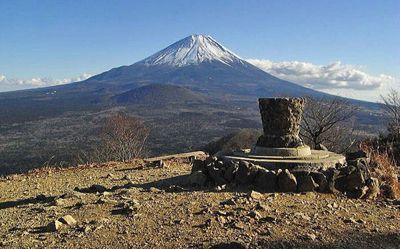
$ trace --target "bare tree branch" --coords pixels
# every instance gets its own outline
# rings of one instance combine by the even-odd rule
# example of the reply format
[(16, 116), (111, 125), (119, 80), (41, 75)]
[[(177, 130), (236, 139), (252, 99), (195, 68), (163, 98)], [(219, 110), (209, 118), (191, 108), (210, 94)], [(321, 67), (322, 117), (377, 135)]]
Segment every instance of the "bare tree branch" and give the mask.
[(332, 149), (336, 147), (336, 151), (343, 152), (351, 147), (355, 143), (354, 134), (354, 127), (344, 127), (343, 124), (353, 117), (358, 109), (359, 108), (340, 98), (326, 99), (316, 99), (308, 98), (302, 122), (300, 135), (314, 148), (318, 148), (321, 143)]

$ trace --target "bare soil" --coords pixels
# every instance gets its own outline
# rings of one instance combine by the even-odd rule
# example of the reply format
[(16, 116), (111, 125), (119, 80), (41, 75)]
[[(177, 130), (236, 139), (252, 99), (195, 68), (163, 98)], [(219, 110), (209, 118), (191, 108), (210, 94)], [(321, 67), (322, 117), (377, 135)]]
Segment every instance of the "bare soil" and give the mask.
[[(0, 247), (5, 248), (364, 248), (400, 248), (400, 203), (396, 201), (370, 201), (349, 199), (343, 196), (315, 193), (280, 193), (250, 194), (250, 190), (240, 189), (215, 190), (211, 188), (203, 189), (180, 187), (190, 172), (189, 162), (183, 159), (166, 161), (167, 166), (163, 168), (153, 168), (143, 167), (144, 161), (136, 161), (128, 163), (111, 163), (63, 169), (46, 169), (22, 175), (15, 175), (0, 181)], [(76, 226), (63, 224), (58, 231), (49, 231), (48, 224), (66, 215), (71, 215), (77, 222)], [(103, 185), (106, 189), (100, 186), (89, 188), (94, 184)]]

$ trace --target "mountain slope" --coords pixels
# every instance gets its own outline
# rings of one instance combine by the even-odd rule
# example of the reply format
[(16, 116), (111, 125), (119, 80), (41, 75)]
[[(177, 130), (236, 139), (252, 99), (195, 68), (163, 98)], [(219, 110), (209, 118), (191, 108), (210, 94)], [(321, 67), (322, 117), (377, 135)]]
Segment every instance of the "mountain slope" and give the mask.
[(205, 102), (206, 98), (186, 88), (182, 87), (163, 84), (151, 84), (131, 90), (113, 97), (116, 103), (121, 104), (128, 104), (155, 105), (181, 104), (196, 103), (200, 103)]

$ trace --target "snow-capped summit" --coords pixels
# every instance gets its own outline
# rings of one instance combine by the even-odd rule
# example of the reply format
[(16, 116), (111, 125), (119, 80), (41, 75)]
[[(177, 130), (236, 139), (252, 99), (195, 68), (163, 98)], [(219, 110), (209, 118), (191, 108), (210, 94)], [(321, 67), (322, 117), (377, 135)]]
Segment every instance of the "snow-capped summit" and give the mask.
[(210, 36), (204, 35), (191, 35), (167, 47), (140, 62), (146, 65), (160, 65), (165, 64), (180, 67), (190, 65), (196, 65), (203, 62), (218, 61), (228, 65), (232, 63), (243, 63), (243, 60), (238, 56), (220, 44)]

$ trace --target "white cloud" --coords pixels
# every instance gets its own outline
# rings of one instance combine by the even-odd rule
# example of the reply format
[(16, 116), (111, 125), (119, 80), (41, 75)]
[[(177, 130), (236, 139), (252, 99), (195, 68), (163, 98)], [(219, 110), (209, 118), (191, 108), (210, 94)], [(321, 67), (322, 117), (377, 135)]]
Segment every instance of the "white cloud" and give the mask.
[(337, 62), (326, 65), (318, 65), (306, 62), (293, 61), (275, 62), (269, 60), (249, 59), (247, 61), (267, 72), (277, 77), (297, 83), (310, 88), (321, 90), (343, 89), (366, 90), (371, 90), (380, 88), (385, 85), (395, 83), (395, 78), (391, 76), (383, 74), (376, 76), (371, 75), (361, 70), (360, 66), (344, 64)]
[(42, 78), (20, 79), (9, 79), (4, 75), (0, 74), (0, 91), (4, 90), (8, 91), (9, 90), (15, 90), (33, 88), (50, 86), (66, 84), (68, 83), (81, 81), (91, 77), (91, 75), (86, 73), (84, 73), (76, 77), (60, 79), (55, 79), (47, 77)]

